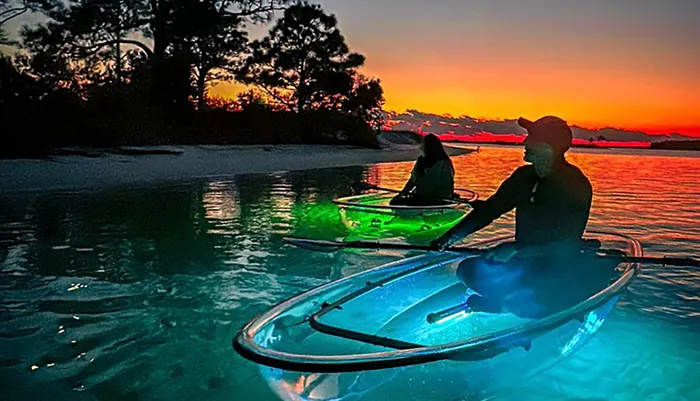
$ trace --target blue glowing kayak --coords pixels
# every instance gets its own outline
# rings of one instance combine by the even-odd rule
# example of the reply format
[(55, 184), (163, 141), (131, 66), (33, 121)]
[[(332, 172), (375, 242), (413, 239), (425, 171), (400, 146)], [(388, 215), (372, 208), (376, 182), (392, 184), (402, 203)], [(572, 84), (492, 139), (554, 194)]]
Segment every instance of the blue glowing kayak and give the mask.
[[(392, 396), (404, 400), (443, 400), (483, 398), (520, 383), (576, 351), (598, 330), (618, 301), (621, 292), (638, 272), (639, 264), (621, 263), (613, 267), (614, 274), (610, 284), (570, 307), (537, 320), (521, 318), (509, 313), (490, 313), (459, 311), (435, 321), (425, 318), (432, 313), (462, 302), (468, 289), (456, 279), (455, 271), (460, 262), (475, 255), (446, 252), (432, 252), (400, 260), (323, 285), (284, 301), (251, 321), (234, 337), (233, 348), (245, 358), (258, 364), (264, 378), (280, 398), (286, 400), (385, 400)], [(591, 233), (585, 237), (600, 241), (599, 251), (613, 250), (624, 256), (641, 256), (641, 245), (636, 240), (611, 233)], [(476, 245), (487, 248), (509, 241), (512, 237), (501, 237)]]

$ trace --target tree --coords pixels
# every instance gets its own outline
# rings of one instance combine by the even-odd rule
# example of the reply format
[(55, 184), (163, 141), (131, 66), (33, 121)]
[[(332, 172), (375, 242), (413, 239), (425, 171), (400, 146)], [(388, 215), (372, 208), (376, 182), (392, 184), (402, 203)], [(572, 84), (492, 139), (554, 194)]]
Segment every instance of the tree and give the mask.
[(37, 11), (48, 11), (52, 9), (57, 5), (55, 1), (51, 0), (19, 0), (15, 1), (11, 0), (0, 0), (0, 26), (12, 19), (17, 17), (30, 11), (36, 12)]
[(32, 28), (22, 28), (23, 46), (27, 52), (17, 56), (27, 72), (34, 76), (49, 87), (66, 89), (84, 98), (86, 90), (89, 86), (111, 80), (109, 77), (114, 75), (114, 64), (109, 62), (111, 55), (111, 51), (93, 52), (77, 58), (73, 48), (66, 44), (65, 37), (69, 34), (64, 26), (52, 21)]
[(342, 108), (346, 113), (359, 118), (368, 123), (373, 130), (379, 130), (382, 126), (384, 122), (384, 116), (382, 109), (384, 102), (383, 90), (379, 79), (372, 79), (362, 76), (358, 76), (355, 80), (355, 84), (352, 91), (342, 104)]
[(229, 64), (234, 53), (240, 51), (247, 38), (241, 29), (245, 23), (269, 20), (273, 12), (283, 7), (290, 0), (86, 0), (64, 4), (58, 0), (54, 0), (58, 5), (45, 12), (51, 21), (25, 33), (36, 39), (39, 33), (62, 37), (61, 51), (74, 61), (80, 61), (100, 54), (105, 64), (111, 64), (117, 78), (121, 79), (122, 62), (125, 50), (138, 48), (149, 61), (149, 67), (154, 84), (153, 93), (161, 103), (185, 105), (191, 96), (201, 102), (207, 81), (224, 77), (210, 74), (214, 68)]
[(238, 72), (238, 80), (243, 83), (257, 85), (290, 110), (298, 112), (310, 109), (326, 108), (331, 104), (339, 104), (339, 98), (347, 97), (353, 88), (355, 69), (364, 64), (364, 56), (350, 52), (344, 38), (338, 30), (336, 16), (325, 14), (318, 5), (310, 5), (306, 3), (298, 3), (286, 9), (283, 16), (270, 31), (266, 37), (251, 44), (250, 54), (244, 59)]
[(0, 45), (14, 46), (19, 44), (15, 40), (11, 40), (9, 36), (3, 28), (4, 24), (9, 21), (24, 14), (29, 11), (47, 11), (52, 9), (55, 5), (52, 0), (24, 0), (20, 1), (4, 0), (0, 0)]
[(5, 31), (0, 26), (0, 45), (5, 45), (10, 46), (16, 44), (16, 42), (9, 39), (9, 38)]
[(175, 19), (174, 36), (177, 52), (186, 55), (191, 66), (193, 96), (197, 103), (198, 109), (203, 109), (206, 102), (207, 85), (216, 81), (232, 79), (231, 75), (224, 70), (240, 52), (244, 50), (247, 40), (247, 33), (241, 29), (242, 19), (238, 17), (223, 15), (215, 8), (213, 2), (202, 2), (195, 0), (188, 0), (183, 2), (183, 7), (179, 9)]
[[(4, 111), (13, 108), (20, 108), (25, 106), (36, 99), (38, 93), (35, 80), (22, 72), (17, 64), (12, 58), (5, 56), (0, 56), (0, 109)], [(15, 106), (21, 103), (20, 107)]]

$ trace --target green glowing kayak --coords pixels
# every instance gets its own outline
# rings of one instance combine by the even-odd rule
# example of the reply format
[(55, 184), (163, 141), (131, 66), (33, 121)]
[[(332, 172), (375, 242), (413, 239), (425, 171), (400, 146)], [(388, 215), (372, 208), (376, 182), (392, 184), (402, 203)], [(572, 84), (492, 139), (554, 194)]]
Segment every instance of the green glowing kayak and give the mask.
[(371, 238), (377, 238), (397, 236), (406, 237), (435, 237), (445, 232), (461, 220), (471, 208), (468, 202), (475, 200), (477, 196), (476, 192), (465, 190), (457, 190), (461, 198), (446, 201), (439, 205), (420, 206), (390, 205), (389, 203), (396, 194), (388, 191), (379, 191), (334, 199), (333, 202), (338, 206), (341, 220), (346, 227), (354, 234), (360, 237)]

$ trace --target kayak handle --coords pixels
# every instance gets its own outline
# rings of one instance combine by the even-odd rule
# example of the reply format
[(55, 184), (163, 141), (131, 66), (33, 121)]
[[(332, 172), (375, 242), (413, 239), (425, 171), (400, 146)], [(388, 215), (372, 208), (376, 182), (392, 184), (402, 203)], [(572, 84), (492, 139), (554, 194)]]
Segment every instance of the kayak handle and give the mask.
[(440, 311), (428, 314), (426, 320), (427, 318), (428, 323), (432, 324), (437, 322), (445, 318), (465, 310), (469, 310), (468, 302), (464, 302), (464, 303), (450, 307)]

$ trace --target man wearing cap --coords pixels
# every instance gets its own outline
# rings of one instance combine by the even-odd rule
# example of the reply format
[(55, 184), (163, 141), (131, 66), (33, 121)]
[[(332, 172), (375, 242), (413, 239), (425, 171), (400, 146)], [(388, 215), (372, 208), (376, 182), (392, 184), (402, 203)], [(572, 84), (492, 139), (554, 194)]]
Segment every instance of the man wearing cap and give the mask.
[(501, 184), (496, 193), (486, 200), (475, 205), (473, 210), (459, 223), (431, 244), (437, 249), (442, 250), (452, 243), (482, 229), (507, 212), (516, 209), (515, 242), (497, 247), (483, 258), (471, 258), (464, 261), (456, 272), (461, 281), (480, 295), (469, 300), (473, 304), (479, 303), (484, 310), (500, 310), (509, 303), (526, 309), (520, 315), (536, 316), (543, 309), (527, 303), (532, 296), (532, 288), (527, 285), (532, 275), (545, 272), (543, 266), (551, 265), (579, 247), (588, 221), (592, 197), (592, 186), (581, 170), (567, 161), (564, 155), (572, 143), (572, 131), (564, 120), (549, 115), (533, 122), (520, 117), (518, 124), (529, 131), (525, 140), (524, 160), (530, 164), (519, 167)]

